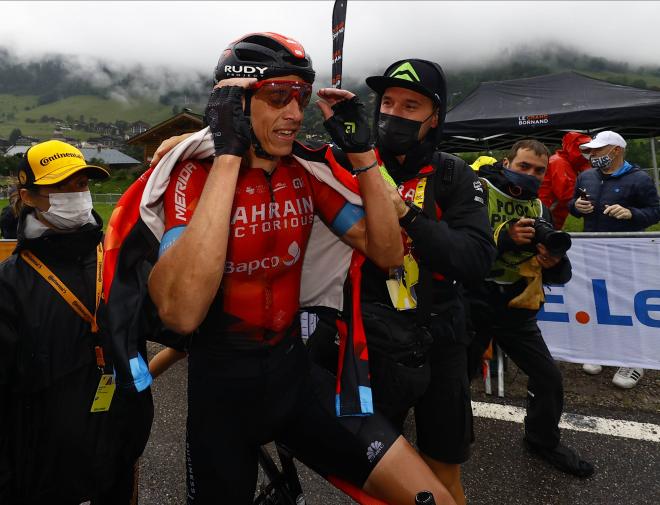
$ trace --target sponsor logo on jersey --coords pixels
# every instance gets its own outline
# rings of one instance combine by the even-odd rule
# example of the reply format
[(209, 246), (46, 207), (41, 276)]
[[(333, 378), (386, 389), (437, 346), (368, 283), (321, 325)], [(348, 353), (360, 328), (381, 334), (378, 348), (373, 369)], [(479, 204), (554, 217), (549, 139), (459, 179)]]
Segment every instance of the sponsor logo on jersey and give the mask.
[(304, 185), (302, 178), (293, 178), (292, 181), (293, 187), (296, 189), (301, 189), (305, 186)]
[(309, 196), (285, 201), (283, 203), (277, 202), (262, 203), (249, 206), (239, 206), (235, 208), (231, 221), (235, 237), (240, 238), (247, 236), (309, 225), (313, 223), (314, 208), (312, 198)]
[(182, 168), (176, 181), (174, 198), (175, 206), (175, 219), (186, 222), (186, 210), (187, 208), (185, 192), (190, 178), (196, 167), (195, 163), (189, 162)]
[(287, 256), (279, 256), (275, 255), (259, 259), (255, 259), (247, 262), (237, 262), (227, 261), (225, 264), (225, 274), (240, 273), (247, 273), (247, 275), (251, 275), (255, 272), (262, 269), (272, 269), (281, 266), (290, 267), (296, 264), (299, 260), (301, 256), (301, 248), (297, 242), (293, 241), (289, 246), (287, 250)]
[(290, 256), (291, 257), (287, 259), (283, 259), (283, 263), (287, 266), (291, 266), (295, 264), (299, 260), (301, 253), (300, 247), (295, 240), (289, 247), (287, 251)]
[(398, 187), (398, 191), (402, 198), (407, 201), (413, 201), (415, 196), (415, 187), (407, 188), (403, 184)]

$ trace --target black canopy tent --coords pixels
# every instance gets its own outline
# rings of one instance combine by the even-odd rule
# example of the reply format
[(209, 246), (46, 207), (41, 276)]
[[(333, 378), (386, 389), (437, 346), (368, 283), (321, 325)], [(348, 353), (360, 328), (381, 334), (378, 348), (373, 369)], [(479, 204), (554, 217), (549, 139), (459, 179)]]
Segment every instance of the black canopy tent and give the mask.
[[(559, 144), (566, 131), (581, 131), (591, 134), (604, 130), (618, 131), (625, 139), (650, 138), (660, 135), (660, 92), (614, 84), (573, 72), (564, 72), (549, 75), (504, 81), (483, 82), (477, 89), (448, 112), (444, 127), (443, 149), (452, 152), (465, 152), (507, 149), (517, 140), (530, 137), (549, 143)], [(657, 184), (657, 164), (653, 140), (651, 144), (655, 175)]]

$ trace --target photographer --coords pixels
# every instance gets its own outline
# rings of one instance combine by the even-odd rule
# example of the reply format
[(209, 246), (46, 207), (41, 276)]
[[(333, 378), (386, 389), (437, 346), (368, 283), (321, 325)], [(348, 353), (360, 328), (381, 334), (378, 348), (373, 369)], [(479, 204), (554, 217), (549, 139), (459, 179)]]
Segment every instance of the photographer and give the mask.
[(481, 356), (492, 338), (529, 378), (524, 442), (529, 451), (545, 460), (562, 471), (580, 477), (589, 477), (593, 472), (593, 466), (580, 458), (576, 452), (560, 443), (559, 421), (563, 410), (563, 394), (562, 377), (544, 341), (536, 320), (537, 313), (543, 300), (543, 284), (564, 284), (571, 279), (571, 265), (565, 253), (570, 246), (570, 236), (552, 229), (550, 212), (537, 197), (538, 190), (548, 165), (549, 152), (543, 144), (534, 140), (522, 140), (514, 144), (507, 157), (500, 163), (480, 167), (479, 171), (488, 201), (489, 216), (498, 252), (496, 262), (486, 280), (475, 286), (468, 286), (470, 317), (475, 336), (470, 348), (470, 374), (476, 375)]

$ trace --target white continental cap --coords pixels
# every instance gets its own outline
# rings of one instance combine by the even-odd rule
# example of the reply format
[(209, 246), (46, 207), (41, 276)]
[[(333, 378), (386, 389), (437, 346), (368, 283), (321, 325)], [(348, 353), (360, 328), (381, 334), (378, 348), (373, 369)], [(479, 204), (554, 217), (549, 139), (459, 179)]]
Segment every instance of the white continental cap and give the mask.
[(591, 142), (586, 143), (579, 146), (580, 150), (592, 149), (610, 145), (613, 146), (618, 146), (626, 149), (627, 144), (623, 137), (617, 133), (612, 131), (602, 131), (597, 134), (592, 140)]

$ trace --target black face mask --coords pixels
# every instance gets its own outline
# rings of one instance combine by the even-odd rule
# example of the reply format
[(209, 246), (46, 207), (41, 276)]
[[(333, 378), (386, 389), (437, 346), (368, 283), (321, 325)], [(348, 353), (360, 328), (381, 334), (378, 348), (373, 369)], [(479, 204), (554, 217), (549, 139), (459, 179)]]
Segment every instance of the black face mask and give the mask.
[(379, 114), (378, 127), (378, 146), (390, 152), (395, 155), (404, 155), (419, 143), (418, 137), (423, 121), (416, 121), (382, 113)]
[(504, 167), (503, 174), (509, 184), (508, 191), (514, 198), (526, 200), (529, 199), (537, 198), (541, 182), (536, 177), (529, 175), (516, 172)]

